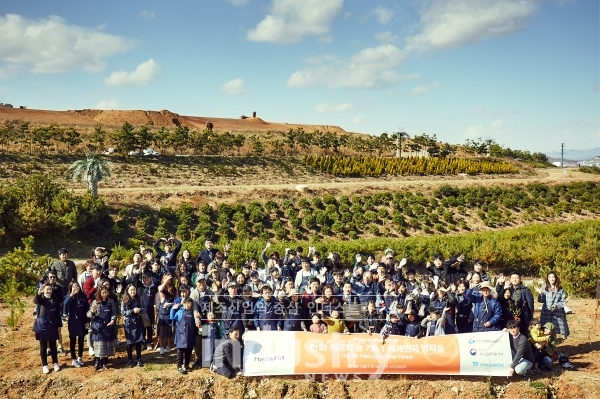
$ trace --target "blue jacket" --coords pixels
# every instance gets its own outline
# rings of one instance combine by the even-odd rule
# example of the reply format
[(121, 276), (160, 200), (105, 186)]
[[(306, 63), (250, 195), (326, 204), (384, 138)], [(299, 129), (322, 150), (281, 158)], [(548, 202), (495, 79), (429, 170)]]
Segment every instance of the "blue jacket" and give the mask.
[(244, 300), (240, 296), (231, 297), (227, 294), (219, 297), (219, 301), (223, 311), (223, 315), (222, 328), (223, 336), (228, 336), (230, 328), (237, 327), (240, 332), (240, 337), (245, 332), (245, 328), (242, 317), (243, 304)]
[(272, 297), (270, 301), (266, 302), (262, 296), (257, 302), (254, 308), (254, 325), (262, 330), (266, 330), (277, 331), (278, 327), (282, 329), (283, 325), (282, 318), (284, 311), (279, 302), (278, 302)]
[[(500, 330), (499, 322), (502, 316), (502, 312), (501, 305), (490, 295), (484, 304), (484, 300), (483, 295), (479, 294), (473, 294), (472, 299), (473, 305), (471, 318), (473, 321), (473, 332), (497, 331)], [(486, 322), (490, 322), (490, 327), (485, 327)]]
[(68, 329), (70, 337), (81, 337), (86, 335), (88, 331), (85, 325), (89, 321), (87, 317), (87, 312), (89, 309), (89, 304), (86, 295), (80, 291), (76, 296), (72, 297), (69, 295), (66, 296), (62, 306), (63, 312), (63, 316), (69, 315), (68, 324)]
[(197, 329), (195, 323), (195, 317), (192, 309), (187, 310), (182, 306), (177, 309), (170, 308), (170, 319), (176, 321), (174, 342), (177, 349), (190, 349), (194, 347), (195, 338), (197, 334)]
[(353, 284), (353, 290), (358, 297), (361, 304), (365, 304), (371, 301), (375, 301), (376, 307), (380, 307), (380, 297), (377, 284), (372, 281), (370, 285), (366, 285), (361, 282), (357, 282)]

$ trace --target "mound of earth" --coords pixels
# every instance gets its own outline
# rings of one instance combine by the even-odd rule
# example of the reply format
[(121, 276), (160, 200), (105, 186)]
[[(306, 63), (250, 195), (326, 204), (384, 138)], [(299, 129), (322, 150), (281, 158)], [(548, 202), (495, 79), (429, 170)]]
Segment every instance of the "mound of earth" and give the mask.
[(74, 114), (90, 118), (101, 124), (114, 125), (119, 125), (128, 122), (134, 125), (139, 125), (173, 127), (182, 125), (179, 119), (179, 115), (168, 110), (154, 111), (132, 110), (99, 110), (85, 109), (83, 110), (74, 110), (64, 111), (68, 114)]

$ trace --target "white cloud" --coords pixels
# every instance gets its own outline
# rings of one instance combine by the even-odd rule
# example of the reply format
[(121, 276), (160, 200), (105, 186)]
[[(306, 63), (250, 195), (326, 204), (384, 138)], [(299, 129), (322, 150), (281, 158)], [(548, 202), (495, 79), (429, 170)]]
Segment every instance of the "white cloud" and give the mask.
[(390, 21), (394, 14), (394, 11), (390, 10), (385, 7), (381, 6), (379, 6), (373, 11), (375, 15), (376, 15), (378, 20), (381, 24), (385, 24)]
[(351, 120), (351, 123), (355, 124), (359, 124), (362, 123), (363, 119), (361, 115), (359, 115), (355, 117)]
[(325, 103), (321, 103), (323, 104), (319, 104), (315, 107), (315, 111), (318, 113), (338, 113), (346, 111), (354, 107), (353, 106), (353, 105), (348, 103), (344, 103), (337, 105), (333, 105)]
[(474, 138), (481, 137), (484, 130), (484, 126), (480, 125), (472, 125), (467, 127), (463, 135), (464, 137), (469, 138)]
[(324, 86), (332, 88), (354, 88), (359, 89), (388, 87), (401, 81), (419, 78), (417, 74), (409, 75), (399, 73), (398, 69), (406, 60), (405, 54), (393, 45), (388, 44), (364, 49), (347, 60), (340, 59), (330, 55), (308, 58), (305, 62), (311, 65), (293, 73), (288, 79), (287, 83), (288, 87), (304, 88), (309, 87)]
[(104, 81), (107, 86), (143, 86), (148, 84), (160, 76), (162, 72), (161, 66), (151, 58), (149, 60), (144, 62), (137, 66), (133, 72), (129, 73), (123, 70), (114, 72)]
[(411, 91), (411, 94), (416, 95), (423, 94), (429, 92), (429, 91), (438, 87), (439, 87), (439, 84), (437, 83), (432, 83), (432, 84), (424, 86), (421, 86), (417, 87)]
[(103, 100), (98, 103), (95, 108), (95, 109), (106, 110), (115, 110), (119, 108), (119, 104), (116, 100), (112, 99), (114, 100)]
[(269, 13), (254, 29), (247, 32), (247, 39), (252, 41), (276, 43), (295, 43), (305, 36), (314, 36), (327, 41), (331, 40), (329, 33), (333, 19), (340, 13), (344, 0), (272, 0)]
[(144, 10), (142, 11), (141, 11), (139, 15), (143, 18), (147, 20), (151, 20), (155, 18), (156, 16), (152, 11)]
[(104, 59), (118, 53), (127, 51), (135, 46), (135, 42), (122, 37), (102, 32), (102, 27), (92, 29), (68, 24), (63, 18), (56, 16), (51, 16), (46, 19), (31, 20), (16, 14), (8, 14), (0, 17), (0, 59), (5, 65), (0, 70), (0, 75), (5, 76), (20, 72), (27, 69), (32, 73), (61, 73), (81, 68), (87, 72), (97, 73), (103, 71), (107, 65)]
[(392, 32), (388, 31), (382, 31), (384, 32), (377, 33), (375, 36), (376, 40), (382, 43), (394, 43), (398, 41), (399, 40), (399, 36), (398, 35), (394, 35)]
[(406, 38), (407, 45), (404, 49), (411, 52), (436, 52), (440, 50), (452, 49), (467, 45), (475, 44), (491, 38), (508, 35), (525, 28), (528, 20), (536, 9), (536, 0), (434, 0), (431, 6), (422, 13), (421, 18), (422, 32), (414, 36)]
[(498, 129), (503, 127), (504, 125), (504, 121), (502, 120), (496, 120), (489, 126), (493, 129)]
[(225, 0), (235, 6), (238, 6), (247, 4), (250, 1), (248, 0)]
[(248, 95), (252, 93), (245, 84), (241, 78), (235, 78), (225, 83), (221, 88), (222, 94), (229, 96), (235, 96)]

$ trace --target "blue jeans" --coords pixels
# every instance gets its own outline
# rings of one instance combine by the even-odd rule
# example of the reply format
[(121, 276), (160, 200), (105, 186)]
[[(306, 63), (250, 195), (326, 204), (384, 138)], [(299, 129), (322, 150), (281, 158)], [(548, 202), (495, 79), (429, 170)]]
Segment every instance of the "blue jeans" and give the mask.
[(523, 359), (521, 359), (514, 369), (516, 374), (523, 375), (524, 375), (530, 370), (533, 365), (533, 363), (527, 360)]

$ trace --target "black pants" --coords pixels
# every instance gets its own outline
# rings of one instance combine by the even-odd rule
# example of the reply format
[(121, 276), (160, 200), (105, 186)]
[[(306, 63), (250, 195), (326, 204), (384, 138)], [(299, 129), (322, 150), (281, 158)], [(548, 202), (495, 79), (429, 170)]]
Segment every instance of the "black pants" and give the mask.
[(136, 351), (136, 359), (139, 360), (141, 359), (142, 346), (142, 342), (138, 342), (134, 344), (127, 344), (127, 348), (128, 360), (132, 360), (133, 353), (133, 348), (135, 345)]
[(146, 345), (151, 345), (153, 342), (153, 327), (152, 325), (146, 328), (145, 329), (145, 334), (144, 334), (146, 337), (145, 341)]
[(50, 349), (52, 362), (54, 363), (58, 363), (57, 346), (56, 341), (40, 341), (40, 355), (43, 367), (48, 365), (47, 360), (47, 352), (48, 346)]
[(177, 367), (179, 368), (183, 365), (188, 366), (191, 360), (191, 356), (193, 348), (178, 348), (177, 351)]
[[(81, 358), (83, 354), (84, 342), (84, 336), (76, 337), (70, 336), (70, 350), (72, 359), (74, 360), (78, 358)], [(77, 354), (77, 357), (75, 352), (76, 340), (78, 345), (77, 350), (78, 350)]]

